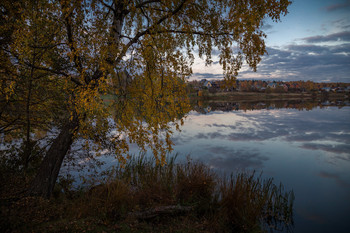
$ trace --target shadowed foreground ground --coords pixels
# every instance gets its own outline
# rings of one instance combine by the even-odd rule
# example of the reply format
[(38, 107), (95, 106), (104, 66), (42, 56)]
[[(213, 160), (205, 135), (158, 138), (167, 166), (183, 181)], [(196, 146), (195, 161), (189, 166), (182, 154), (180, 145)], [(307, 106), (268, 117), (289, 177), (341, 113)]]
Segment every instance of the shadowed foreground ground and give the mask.
[(165, 166), (156, 165), (153, 159), (146, 159), (142, 157), (132, 158), (126, 166), (110, 173), (110, 182), (80, 190), (74, 190), (69, 187), (70, 181), (61, 180), (56, 186), (54, 197), (49, 200), (32, 197), (23, 197), (20, 193), (21, 187), (25, 186), (24, 177), (3, 169), (1, 173), (1, 217), (0, 226), (1, 232), (261, 232), (268, 229), (280, 228), (291, 228), (293, 224), (293, 192), (285, 192), (282, 186), (276, 186), (271, 180), (264, 180), (253, 174), (240, 174), (221, 179), (205, 165), (191, 160), (184, 164), (176, 164), (174, 158), (170, 158)]

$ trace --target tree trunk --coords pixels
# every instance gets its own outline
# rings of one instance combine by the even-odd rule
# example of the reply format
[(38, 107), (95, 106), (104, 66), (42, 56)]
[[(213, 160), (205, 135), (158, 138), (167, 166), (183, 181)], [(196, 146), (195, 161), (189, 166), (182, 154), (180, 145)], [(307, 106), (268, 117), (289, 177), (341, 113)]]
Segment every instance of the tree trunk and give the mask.
[[(26, 101), (26, 142), (24, 152), (24, 172), (27, 172), (27, 169), (29, 164), (30, 156), (31, 158), (32, 149), (31, 145), (32, 145), (30, 137), (31, 126), (30, 115), (30, 109), (32, 93), (33, 82), (34, 74), (34, 69), (32, 66), (31, 70), (30, 75), (28, 82), (28, 91)], [(34, 47), (32, 64), (35, 65), (36, 56), (35, 49)]]
[(79, 120), (77, 116), (76, 116), (66, 124), (63, 127), (60, 133), (57, 137), (53, 142), (41, 164), (37, 173), (35, 177), (32, 181), (30, 186), (28, 190), (28, 195), (33, 196), (41, 196), (48, 199), (51, 195), (59, 173), (63, 160), (67, 153), (73, 141), (74, 132), (76, 132), (78, 128), (79, 124)]

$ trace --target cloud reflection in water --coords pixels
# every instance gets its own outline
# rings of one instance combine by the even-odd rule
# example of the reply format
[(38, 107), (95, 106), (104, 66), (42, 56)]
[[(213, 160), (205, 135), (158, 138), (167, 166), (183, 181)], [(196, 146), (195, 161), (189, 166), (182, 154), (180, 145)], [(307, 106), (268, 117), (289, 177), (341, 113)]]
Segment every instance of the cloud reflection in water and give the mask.
[[(272, 148), (284, 142), (295, 148), (299, 148), (300, 152), (308, 154), (306, 150), (332, 153), (336, 155), (343, 154), (341, 157), (337, 156), (333, 157), (347, 160), (350, 156), (350, 122), (347, 120), (350, 115), (349, 108), (338, 109), (331, 107), (321, 109), (317, 108), (311, 111), (301, 111), (294, 109), (284, 109), (249, 111), (234, 111), (228, 112), (216, 111), (202, 115), (197, 112), (192, 112), (185, 121), (185, 125), (181, 134), (174, 138), (175, 145), (178, 146), (185, 144), (190, 145), (192, 151), (198, 151), (201, 155), (205, 152), (219, 152), (225, 154), (224, 158), (234, 157), (234, 153), (241, 153), (243, 147), (253, 148), (257, 151), (265, 147)], [(244, 149), (249, 155), (253, 154), (245, 149)], [(218, 158), (209, 160), (212, 161), (218, 161)], [(245, 164), (249, 167), (248, 163), (240, 163)], [(260, 142), (260, 146), (255, 144)], [(241, 156), (236, 157), (231, 159), (236, 159)], [(215, 162), (217, 166), (220, 162)], [(202, 148), (205, 144), (205, 150)]]
[[(288, 187), (294, 190), (296, 197), (295, 209), (296, 213), (296, 227), (295, 232), (334, 232), (345, 232), (349, 229), (347, 221), (350, 208), (350, 123), (350, 107), (338, 108), (334, 106), (310, 108), (307, 112), (302, 109), (284, 108), (271, 110), (263, 109), (252, 111), (219, 111), (212, 106), (213, 111), (205, 114), (198, 112), (192, 111), (187, 118), (180, 134), (174, 135), (175, 143), (175, 151), (185, 155), (190, 154), (192, 158), (201, 160), (213, 168), (228, 174), (232, 172), (255, 170), (268, 177), (273, 176), (277, 182), (281, 182)], [(234, 107), (238, 104), (230, 104)]]
[(224, 170), (224, 171), (229, 173), (237, 170), (241, 171), (246, 169), (251, 168), (255, 170), (259, 169), (260, 171), (263, 167), (263, 162), (269, 158), (261, 155), (259, 151), (252, 151), (241, 149), (237, 150), (233, 150), (228, 147), (213, 147), (208, 147), (207, 150), (208, 154), (205, 155), (202, 159), (208, 161), (211, 167), (218, 169)]

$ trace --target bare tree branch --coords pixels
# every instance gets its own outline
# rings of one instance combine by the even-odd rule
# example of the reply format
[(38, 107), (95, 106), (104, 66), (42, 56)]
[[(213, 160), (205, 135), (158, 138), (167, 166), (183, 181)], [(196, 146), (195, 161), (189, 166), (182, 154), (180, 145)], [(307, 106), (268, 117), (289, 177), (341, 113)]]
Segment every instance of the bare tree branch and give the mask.
[(148, 4), (153, 3), (161, 3), (161, 1), (159, 0), (150, 0), (148, 1), (142, 2), (136, 5), (135, 7), (137, 8), (141, 8)]
[(150, 33), (152, 29), (159, 25), (166, 20), (176, 14), (182, 9), (184, 5), (187, 0), (183, 0), (175, 9), (162, 17), (156, 22), (145, 30), (137, 33), (133, 39), (129, 41), (127, 45), (125, 46), (124, 47), (122, 51), (117, 58), (115, 63), (118, 64), (126, 54), (126, 53), (130, 47), (132, 45), (135, 43), (143, 36)]
[(167, 33), (171, 33), (186, 34), (190, 34), (201, 35), (214, 37), (219, 36), (232, 36), (235, 34), (227, 32), (217, 33), (210, 33), (198, 31), (190, 31), (178, 30), (174, 30), (168, 29), (170, 30), (162, 30), (156, 31), (149, 34)]
[(26, 62), (25, 64), (30, 67), (38, 70), (46, 71), (50, 72), (54, 74), (60, 75), (70, 78), (71, 81), (75, 83), (75, 84), (80, 86), (83, 85), (79, 80), (71, 75), (68, 74), (64, 72), (55, 70), (47, 67), (44, 67), (36, 66), (32, 64)]

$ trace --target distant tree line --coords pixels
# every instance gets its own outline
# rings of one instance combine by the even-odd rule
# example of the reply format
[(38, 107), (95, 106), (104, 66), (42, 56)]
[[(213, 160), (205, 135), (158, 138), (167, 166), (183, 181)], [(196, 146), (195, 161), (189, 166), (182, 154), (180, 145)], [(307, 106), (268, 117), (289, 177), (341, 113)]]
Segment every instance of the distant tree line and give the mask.
[(199, 90), (207, 89), (211, 92), (227, 92), (231, 91), (254, 92), (281, 93), (285, 93), (289, 92), (293, 93), (308, 92), (350, 92), (350, 83), (333, 82), (327, 83), (300, 80), (298, 81), (276, 81), (254, 80), (237, 80), (234, 82), (228, 83), (224, 80), (217, 80), (209, 81), (205, 79), (200, 80), (188, 81), (187, 86), (189, 92), (195, 92)]
[(213, 111), (221, 111), (226, 112), (242, 110), (245, 111), (249, 111), (267, 109), (290, 109), (307, 110), (311, 110), (315, 108), (326, 108), (330, 106), (335, 106), (341, 108), (348, 105), (350, 101), (342, 100), (338, 100), (326, 101), (328, 100), (321, 101), (305, 100), (299, 99), (301, 100), (282, 100), (260, 101), (244, 101), (232, 102), (234, 101), (226, 102), (222, 102), (218, 101), (212, 102), (197, 101), (197, 102), (193, 104), (192, 108), (196, 111), (203, 114)]

